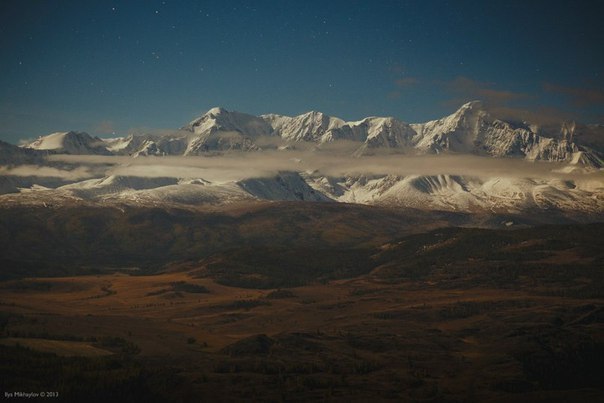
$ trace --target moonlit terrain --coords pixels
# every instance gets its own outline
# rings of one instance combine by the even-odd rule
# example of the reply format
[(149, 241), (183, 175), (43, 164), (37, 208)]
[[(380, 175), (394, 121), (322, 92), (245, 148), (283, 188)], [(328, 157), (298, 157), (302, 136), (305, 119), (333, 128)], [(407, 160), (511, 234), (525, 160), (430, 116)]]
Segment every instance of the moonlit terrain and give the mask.
[(534, 0), (529, 2), (355, 1), (127, 0), (74, 1), (1, 0), (0, 9), (0, 392), (5, 398), (81, 402), (539, 402), (604, 402), (604, 67), (602, 7), (595, 3)]
[[(214, 108), (176, 132), (137, 134), (106, 140), (75, 132), (55, 133), (38, 139), (20, 148), (6, 148), (6, 161), (16, 161), (4, 169), (4, 199), (8, 203), (38, 204), (89, 201), (106, 204), (129, 203), (140, 205), (217, 205), (266, 200), (339, 202), (467, 213), (515, 214), (521, 222), (526, 216), (551, 215), (549, 222), (559, 219), (585, 221), (599, 220), (604, 210), (604, 190), (601, 145), (585, 141), (599, 128), (566, 124), (556, 128), (546, 128), (526, 123), (520, 126), (495, 118), (478, 102), (470, 102), (450, 116), (431, 122), (410, 125), (392, 118), (369, 118), (350, 123), (315, 112), (295, 117), (268, 115), (260, 117)], [(30, 160), (21, 160), (29, 152)]]

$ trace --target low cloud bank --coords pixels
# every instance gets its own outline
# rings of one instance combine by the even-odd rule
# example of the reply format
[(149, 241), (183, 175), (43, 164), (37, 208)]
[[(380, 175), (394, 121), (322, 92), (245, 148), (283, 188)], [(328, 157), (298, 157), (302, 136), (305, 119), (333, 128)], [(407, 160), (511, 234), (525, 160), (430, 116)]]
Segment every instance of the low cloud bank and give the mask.
[(8, 167), (4, 166), (0, 167), (0, 176), (43, 177), (60, 178), (65, 180), (72, 181), (87, 179), (94, 176), (88, 166), (83, 165), (69, 170), (46, 166), (30, 165), (21, 165), (13, 167)]
[[(463, 155), (426, 155), (420, 156), (399, 154), (366, 156), (355, 158), (335, 152), (322, 150), (312, 151), (288, 151), (240, 152), (228, 152), (219, 156), (165, 157), (144, 157), (134, 158), (121, 156), (54, 155), (49, 157), (50, 162), (61, 162), (80, 166), (68, 172), (46, 167), (18, 167), (13, 169), (11, 174), (20, 169), (32, 176), (32, 169), (40, 176), (43, 171), (45, 176), (65, 175), (74, 178), (90, 176), (92, 165), (97, 175), (100, 165), (104, 167), (104, 175), (113, 175), (153, 177), (200, 178), (217, 182), (272, 176), (281, 171), (317, 171), (324, 175), (337, 177), (349, 175), (438, 175), (442, 174), (485, 177), (561, 178), (570, 179), (577, 177), (585, 178), (587, 174), (555, 172), (565, 165), (561, 163), (530, 161), (508, 158), (497, 158)], [(598, 172), (587, 175), (597, 178), (602, 178), (602, 174)]]

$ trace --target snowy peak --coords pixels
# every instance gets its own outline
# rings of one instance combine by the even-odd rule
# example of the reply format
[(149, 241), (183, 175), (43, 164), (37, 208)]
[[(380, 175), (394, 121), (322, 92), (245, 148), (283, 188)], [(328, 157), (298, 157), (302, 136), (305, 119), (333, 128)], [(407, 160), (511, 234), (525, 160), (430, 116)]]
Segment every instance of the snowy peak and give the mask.
[(184, 127), (185, 130), (191, 131), (198, 135), (208, 135), (212, 132), (219, 131), (234, 131), (256, 137), (272, 134), (273, 128), (260, 117), (234, 111), (232, 112), (220, 107), (214, 107), (200, 117), (192, 121), (189, 125)]
[(461, 106), (455, 113), (457, 115), (461, 115), (474, 112), (479, 112), (484, 111), (484, 105), (482, 101), (478, 100), (474, 100), (466, 103)]
[(256, 150), (260, 148), (253, 141), (259, 137), (273, 135), (273, 127), (260, 117), (238, 112), (230, 112), (223, 108), (214, 107), (182, 129), (193, 133), (196, 135), (189, 143), (184, 153), (186, 155), (194, 155), (212, 150)]
[(277, 115), (263, 115), (266, 122), (271, 123), (275, 133), (288, 142), (298, 142), (302, 141), (321, 142), (328, 141), (324, 136), (329, 132), (343, 126), (345, 122), (339, 118), (331, 117), (320, 112), (313, 111), (294, 117), (289, 117)]
[(415, 138), (416, 147), (423, 151), (437, 153), (445, 151), (464, 152), (472, 152), (482, 133), (482, 129), (486, 126), (486, 122), (488, 115), (480, 101), (473, 101), (465, 104), (454, 113), (444, 118), (421, 124), (416, 124), (411, 126), (418, 132)]
[(279, 172), (275, 177), (257, 178), (250, 178), (237, 182), (238, 186), (254, 197), (261, 199), (270, 200), (310, 201), (332, 201), (329, 197), (317, 191), (310, 186), (298, 172)]
[(293, 117), (278, 115), (265, 115), (261, 117), (272, 126), (276, 134), (288, 142), (304, 142), (325, 143), (343, 140), (359, 142), (359, 147), (366, 143), (366, 147), (404, 147), (408, 145), (409, 141), (416, 133), (408, 124), (391, 117), (371, 117), (355, 122), (346, 122), (339, 118), (330, 116), (320, 112), (312, 111), (301, 115)]
[(210, 115), (219, 116), (219, 115), (228, 113), (228, 112), (225, 108), (219, 107), (214, 107), (207, 111), (205, 115)]
[(558, 128), (558, 132), (554, 135), (547, 134), (537, 127), (532, 127), (527, 124), (519, 125), (493, 118), (479, 101), (474, 101), (464, 105), (453, 114), (444, 118), (421, 124), (410, 125), (417, 133), (413, 140), (415, 146), (420, 152), (437, 153), (446, 152), (467, 153), (497, 157), (518, 157), (530, 160), (569, 161), (573, 158), (573, 154), (579, 151), (578, 147), (573, 141), (575, 130), (575, 123), (568, 123)]
[(472, 101), (463, 105), (456, 111), (452, 114), (443, 118), (433, 121), (428, 122), (423, 125), (427, 126), (432, 125), (440, 127), (443, 132), (452, 132), (462, 130), (475, 129), (477, 125), (489, 117), (488, 113), (484, 107), (483, 103), (480, 101)]
[(369, 147), (374, 148), (380, 147), (397, 148), (404, 148), (410, 146), (412, 138), (417, 134), (413, 128), (408, 124), (390, 117), (387, 118), (373, 117), (361, 121), (367, 128), (367, 133), (365, 141)]
[(46, 150), (69, 154), (110, 154), (106, 147), (106, 145), (101, 139), (91, 136), (84, 132), (78, 132), (70, 131), (68, 132), (57, 132), (40, 138), (26, 145), (25, 147), (37, 150)]
[[(369, 117), (350, 123), (314, 110), (294, 117), (272, 114), (255, 116), (218, 107), (213, 108), (178, 131), (160, 134), (140, 134), (105, 141), (92, 137), (85, 133), (69, 132), (54, 133), (36, 140), (26, 147), (60, 153), (81, 154), (112, 154), (137, 156), (156, 155), (195, 155), (232, 150), (249, 151), (261, 150), (265, 145), (276, 146), (280, 149), (296, 148), (295, 142), (315, 143), (319, 147), (323, 144), (345, 140), (357, 145), (353, 154), (358, 155), (375, 153), (379, 149), (396, 149), (406, 153), (456, 153), (498, 157), (513, 157), (531, 160), (561, 161), (570, 162), (577, 158), (582, 161), (579, 165), (597, 166), (596, 162), (604, 159), (604, 128), (600, 126), (587, 126), (572, 122), (545, 127), (525, 122), (519, 123), (496, 119), (480, 101), (473, 101), (465, 104), (449, 116), (424, 123), (408, 124), (392, 117)], [(580, 158), (575, 154), (579, 152), (585, 153)], [(263, 137), (273, 137), (267, 141)]]

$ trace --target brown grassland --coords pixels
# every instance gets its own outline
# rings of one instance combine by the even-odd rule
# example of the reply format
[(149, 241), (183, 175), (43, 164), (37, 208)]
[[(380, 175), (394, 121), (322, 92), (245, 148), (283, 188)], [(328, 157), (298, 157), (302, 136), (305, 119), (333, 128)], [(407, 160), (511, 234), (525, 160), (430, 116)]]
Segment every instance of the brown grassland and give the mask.
[(601, 224), (531, 228), (515, 231), (444, 228), (413, 235), (406, 234), (375, 246), (366, 242), (329, 252), (305, 247), (283, 248), (279, 245), (257, 249), (239, 248), (210, 253), (204, 257), (166, 265), (154, 272), (126, 270), (77, 276), (10, 278), (0, 282), (0, 377), (5, 391), (57, 390), (65, 401), (96, 401), (139, 399), (150, 401), (428, 401), (467, 402), (602, 401), (604, 380), (603, 240)]

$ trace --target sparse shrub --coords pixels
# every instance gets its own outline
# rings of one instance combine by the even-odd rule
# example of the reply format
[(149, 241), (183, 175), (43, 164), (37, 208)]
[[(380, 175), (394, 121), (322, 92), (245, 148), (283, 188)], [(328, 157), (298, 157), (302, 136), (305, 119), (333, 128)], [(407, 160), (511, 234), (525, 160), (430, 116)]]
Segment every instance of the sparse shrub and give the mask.
[(259, 306), (266, 305), (271, 305), (270, 302), (257, 299), (253, 300), (237, 300), (223, 306), (226, 308), (235, 309), (246, 309), (248, 310)]
[(295, 294), (292, 291), (279, 289), (274, 291), (273, 291), (266, 295), (266, 298), (271, 299), (279, 299), (294, 298)]
[(189, 293), (209, 293), (209, 291), (205, 286), (196, 284), (189, 283), (182, 281), (178, 281), (180, 282), (175, 282), (171, 283), (171, 285), (174, 291), (177, 291)]
[(135, 355), (140, 352), (140, 348), (134, 343), (124, 339), (120, 337), (105, 337), (100, 340), (100, 346), (115, 350), (117, 350), (123, 354), (130, 355)]

